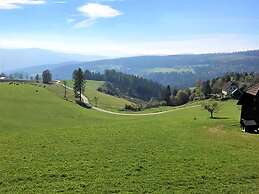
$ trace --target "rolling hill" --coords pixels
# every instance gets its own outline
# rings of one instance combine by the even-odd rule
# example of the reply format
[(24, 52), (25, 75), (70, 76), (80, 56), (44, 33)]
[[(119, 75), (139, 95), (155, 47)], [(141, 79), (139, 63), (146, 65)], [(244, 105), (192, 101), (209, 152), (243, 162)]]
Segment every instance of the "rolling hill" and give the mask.
[[(100, 108), (102, 108), (106, 110), (116, 111), (116, 112), (124, 109), (125, 108), (125, 104), (134, 104), (123, 98), (121, 98), (103, 93), (98, 91), (97, 89), (103, 85), (105, 83), (102, 81), (96, 81), (88, 80), (86, 84), (85, 91), (85, 95), (89, 100), (91, 104)], [(68, 84), (72, 87), (72, 81)], [(95, 102), (95, 98), (97, 98), (97, 102)]]
[[(122, 58), (101, 60), (86, 62), (73, 62), (56, 65), (49, 67), (56, 79), (71, 79), (73, 70), (79, 67), (93, 71), (97, 71), (101, 72), (107, 69), (114, 69), (126, 73), (138, 75), (154, 80), (165, 85), (170, 84), (179, 87), (189, 87), (194, 85), (197, 80), (205, 80), (222, 75), (227, 72), (259, 72), (259, 50), (255, 50), (253, 51), (231, 53), (223, 53), (191, 55), (154, 56), (145, 56)], [(39, 67), (33, 70), (30, 68), (23, 69), (24, 72), (41, 72), (42, 68)]]
[(259, 151), (257, 135), (241, 134), (239, 127), (239, 110), (233, 101), (224, 102), (220, 111), (217, 115), (218, 119), (210, 120), (208, 113), (198, 108), (188, 109), (155, 116), (119, 116), (83, 109), (71, 102), (62, 100), (59, 96), (45, 88), (28, 85), (16, 85), (0, 84), (0, 107), (1, 111), (0, 124), (0, 193), (7, 193), (154, 193), (218, 193), (256, 193), (259, 179), (258, 157)]

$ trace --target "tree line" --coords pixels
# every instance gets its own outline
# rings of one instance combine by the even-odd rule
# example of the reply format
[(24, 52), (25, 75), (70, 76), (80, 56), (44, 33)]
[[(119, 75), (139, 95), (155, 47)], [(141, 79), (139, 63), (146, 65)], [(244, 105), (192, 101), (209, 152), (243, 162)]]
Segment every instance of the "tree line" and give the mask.
[(151, 99), (152, 98), (161, 98), (161, 95), (164, 88), (162, 85), (155, 82), (138, 76), (126, 74), (124, 73), (118, 72), (114, 70), (105, 70), (103, 74), (101, 73), (89, 72), (91, 71), (86, 70), (84, 73), (85, 79), (92, 80), (101, 81), (105, 81), (106, 83), (103, 87), (99, 89), (101, 91), (109, 94), (121, 96), (129, 96), (129, 97), (141, 99), (146, 101)]
[(7, 79), (14, 80), (29, 80), (38, 82), (42, 81), (44, 84), (48, 84), (52, 82), (52, 73), (48, 69), (44, 71), (43, 71), (41, 75), (39, 73), (34, 76), (29, 76), (28, 74), (20, 73), (14, 73), (7, 75), (3, 73), (0, 74), (0, 77), (6, 77)]

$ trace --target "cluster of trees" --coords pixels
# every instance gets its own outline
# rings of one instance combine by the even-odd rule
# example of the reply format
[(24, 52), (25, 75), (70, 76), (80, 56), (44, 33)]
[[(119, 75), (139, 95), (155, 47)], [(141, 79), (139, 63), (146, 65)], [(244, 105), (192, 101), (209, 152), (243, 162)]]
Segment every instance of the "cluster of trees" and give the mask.
[(101, 88), (99, 90), (109, 94), (121, 96), (129, 96), (129, 97), (141, 99), (146, 101), (149, 100), (154, 97), (159, 98), (161, 97), (161, 93), (163, 90), (165, 88), (161, 85), (155, 82), (138, 76), (125, 74), (125, 73), (118, 72), (114, 70), (105, 70), (103, 74), (99, 73), (91, 72), (87, 70), (84, 73), (85, 79), (92, 80), (102, 81), (106, 81), (106, 84)]
[(172, 88), (168, 85), (166, 89), (164, 90), (163, 95), (164, 98), (163, 98), (168, 106), (177, 106), (185, 104), (191, 100), (192, 91), (189, 88), (183, 89), (178, 90), (177, 88)]
[(0, 73), (0, 77), (6, 77), (6, 75), (4, 73)]
[(51, 70), (47, 70), (43, 71), (41, 75), (37, 74), (35, 76), (31, 76), (30, 79), (31, 80), (35, 80), (33, 81), (39, 82), (41, 81), (45, 84), (50, 84), (52, 81), (52, 75), (50, 71)]
[(28, 74), (20, 73), (18, 72), (7, 75), (3, 73), (0, 74), (0, 77), (7, 77), (8, 79), (15, 80), (27, 80), (36, 81), (38, 82), (42, 80), (43, 83), (47, 84), (51, 83), (52, 79), (52, 75), (50, 71), (48, 70), (46, 70), (42, 72), (42, 74), (43, 75), (37, 74), (34, 76), (29, 76)]
[(216, 96), (217, 97), (221, 97), (223, 88), (230, 82), (236, 84), (241, 90), (245, 90), (249, 87), (257, 83), (259, 83), (259, 74), (257, 73), (238, 73), (232, 72), (234, 73), (226, 73), (225, 75), (205, 81), (197, 81), (196, 85), (197, 86), (192, 89), (187, 88), (178, 90), (177, 88), (172, 88), (169, 86), (164, 90), (163, 94), (163, 98), (169, 106), (177, 106), (182, 105), (190, 101), (204, 99), (208, 99)]
[(92, 72), (88, 70), (85, 70), (84, 74), (84, 78), (88, 80), (103, 81), (105, 81), (105, 77), (104, 74), (97, 72)]
[(29, 75), (27, 74), (16, 72), (14, 73), (12, 73), (7, 76), (10, 80), (11, 79), (24, 80), (24, 79), (27, 80), (29, 79)]
[(205, 82), (199, 81), (197, 82), (195, 91), (196, 97), (204, 98), (208, 98), (212, 95), (218, 94), (218, 95), (222, 93), (222, 90), (227, 83), (231, 82), (237, 85), (241, 90), (245, 90), (249, 87), (257, 83), (259, 83), (259, 74), (257, 73), (238, 73), (232, 72), (234, 73), (226, 73), (225, 75), (210, 80), (204, 81)]

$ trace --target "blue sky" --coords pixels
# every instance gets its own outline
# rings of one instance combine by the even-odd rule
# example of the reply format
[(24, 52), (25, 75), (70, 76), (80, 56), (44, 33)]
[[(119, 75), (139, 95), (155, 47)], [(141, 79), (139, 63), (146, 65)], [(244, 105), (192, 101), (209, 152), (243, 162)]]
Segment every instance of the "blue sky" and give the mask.
[(121, 56), (158, 54), (160, 55), (186, 53), (227, 52), (240, 50), (255, 49), (259, 49), (259, 0), (253, 0), (136, 0), (47, 0), (0, 0), (0, 48), (42, 48), (65, 52), (111, 56)]

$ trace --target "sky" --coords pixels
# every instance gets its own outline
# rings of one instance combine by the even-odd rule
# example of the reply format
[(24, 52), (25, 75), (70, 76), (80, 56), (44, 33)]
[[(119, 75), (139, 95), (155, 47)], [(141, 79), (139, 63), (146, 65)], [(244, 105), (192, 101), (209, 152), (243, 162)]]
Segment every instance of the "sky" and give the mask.
[(89, 55), (112, 56), (159, 55), (193, 53), (229, 52), (246, 50), (259, 49), (259, 0), (0, 0), (0, 48), (40, 48), (63, 52)]

